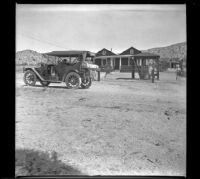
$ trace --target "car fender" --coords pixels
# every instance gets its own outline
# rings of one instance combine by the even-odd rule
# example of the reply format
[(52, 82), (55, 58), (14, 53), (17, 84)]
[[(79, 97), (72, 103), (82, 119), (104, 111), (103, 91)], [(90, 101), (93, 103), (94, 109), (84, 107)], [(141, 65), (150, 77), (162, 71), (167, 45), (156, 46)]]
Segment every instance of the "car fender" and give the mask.
[(38, 80), (45, 81), (47, 80), (44, 80), (42, 76), (38, 73), (36, 69), (29, 67), (28, 68), (24, 68), (23, 71), (24, 72), (28, 70), (32, 70), (35, 74), (37, 77), (38, 78), (40, 79)]

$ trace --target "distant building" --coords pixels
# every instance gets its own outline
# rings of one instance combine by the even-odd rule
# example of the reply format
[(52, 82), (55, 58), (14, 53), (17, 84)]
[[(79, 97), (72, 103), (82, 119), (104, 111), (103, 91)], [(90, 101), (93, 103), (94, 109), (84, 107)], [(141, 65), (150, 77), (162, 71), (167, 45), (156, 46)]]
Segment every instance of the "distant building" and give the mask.
[(175, 69), (178, 67), (176, 66), (180, 64), (180, 59), (178, 58), (171, 58), (169, 62), (169, 68), (174, 69)]

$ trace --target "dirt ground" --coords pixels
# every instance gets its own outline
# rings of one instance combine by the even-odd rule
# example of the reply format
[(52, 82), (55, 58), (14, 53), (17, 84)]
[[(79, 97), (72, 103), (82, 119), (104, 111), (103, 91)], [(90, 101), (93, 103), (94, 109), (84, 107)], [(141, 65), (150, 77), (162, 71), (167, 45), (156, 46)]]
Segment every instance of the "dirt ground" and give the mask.
[(66, 89), (64, 83), (60, 84), (52, 84), (48, 87), (41, 87), (39, 83), (37, 87), (24, 86), (22, 73), (17, 71), (16, 76), (16, 148), (20, 148), (33, 149), (45, 151), (54, 151), (58, 152), (60, 160), (78, 168), (84, 173), (91, 175), (186, 175), (186, 78), (179, 78), (176, 82), (175, 73), (169, 72), (160, 72), (160, 80), (153, 83), (148, 80), (131, 80), (131, 73), (124, 73), (114, 72), (101, 81), (94, 81), (90, 89), (80, 89), (76, 90)]

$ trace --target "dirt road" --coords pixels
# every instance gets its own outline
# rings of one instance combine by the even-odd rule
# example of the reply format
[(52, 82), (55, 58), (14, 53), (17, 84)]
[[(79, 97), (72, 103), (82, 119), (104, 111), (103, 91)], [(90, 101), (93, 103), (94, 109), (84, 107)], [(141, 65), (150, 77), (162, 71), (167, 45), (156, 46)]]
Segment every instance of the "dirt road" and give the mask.
[(143, 81), (127, 79), (132, 75), (129, 73), (117, 73), (109, 74), (106, 79), (99, 82), (93, 82), (91, 88), (84, 90), (80, 89), (76, 90), (70, 90), (65, 88), (65, 84), (53, 84), (45, 88), (40, 86), (34, 87), (24, 86), (22, 78), (23, 74), (18, 72), (16, 75), (16, 148), (28, 148), (46, 151), (56, 151), (59, 155), (59, 159), (76, 167), (85, 173), (91, 175), (185, 175), (186, 159), (186, 80), (180, 77), (176, 82), (174, 73), (160, 73), (160, 80), (153, 83), (147, 80)]

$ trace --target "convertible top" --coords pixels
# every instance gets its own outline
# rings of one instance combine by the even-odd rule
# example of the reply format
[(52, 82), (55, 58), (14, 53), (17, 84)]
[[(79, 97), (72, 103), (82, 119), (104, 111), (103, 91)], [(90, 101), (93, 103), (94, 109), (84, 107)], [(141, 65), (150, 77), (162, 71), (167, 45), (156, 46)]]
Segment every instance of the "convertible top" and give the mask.
[(96, 54), (89, 51), (74, 50), (69, 50), (71, 51), (54, 51), (46, 53), (42, 53), (45, 55), (55, 56), (60, 57), (77, 57), (83, 54), (83, 53), (87, 53), (87, 57), (94, 57), (95, 55)]

